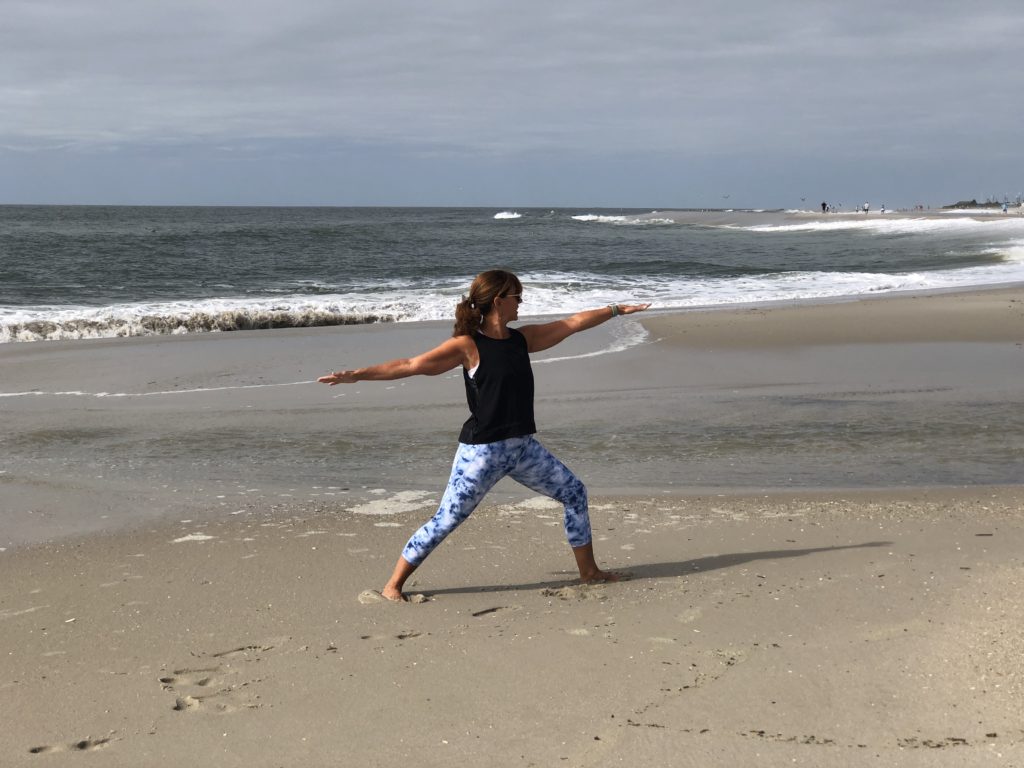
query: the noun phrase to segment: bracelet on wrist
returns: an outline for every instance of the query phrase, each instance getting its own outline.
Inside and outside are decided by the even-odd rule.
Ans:
[[[611,316],[614,318],[620,314],[619,305],[614,303],[608,305],[611,311]]]

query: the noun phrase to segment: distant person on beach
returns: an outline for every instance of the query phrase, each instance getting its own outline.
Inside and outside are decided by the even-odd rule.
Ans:
[[[827,202],[822,202],[821,205],[821,209],[824,214],[828,211],[828,206]]]
[[[368,380],[392,380],[418,375],[439,375],[461,365],[470,415],[462,428],[449,482],[436,514],[413,534],[405,546],[381,595],[391,601],[404,601],[403,586],[411,574],[456,527],[466,520],[490,489],[505,475],[530,488],[561,503],[564,508],[564,529],[582,581],[615,581],[621,575],[599,569],[593,550],[586,489],[582,482],[534,437],[534,384],[529,354],[551,348],[573,334],[601,324],[617,316],[646,310],[650,304],[616,304],[577,313],[562,320],[511,328],[507,324],[517,320],[519,306],[523,299],[523,288],[517,276],[501,269],[479,273],[456,309],[453,336],[435,348],[417,356],[351,370],[335,371],[317,380],[330,385]]]
[[[865,201],[862,208],[864,213],[867,214],[869,211],[869,203]]]

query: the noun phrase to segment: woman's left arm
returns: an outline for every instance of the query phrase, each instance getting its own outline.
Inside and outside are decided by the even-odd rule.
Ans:
[[[577,313],[567,318],[547,323],[523,326],[518,329],[526,338],[529,353],[538,352],[551,348],[573,334],[595,327],[618,315],[628,315],[645,310],[651,306],[648,302],[643,304],[615,304],[600,308]]]

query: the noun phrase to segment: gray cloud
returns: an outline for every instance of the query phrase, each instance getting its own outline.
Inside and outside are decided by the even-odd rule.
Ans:
[[[455,158],[490,169],[560,155],[614,158],[618,167],[655,155],[687,167],[715,158],[787,158],[791,163],[828,164],[832,175],[863,168],[864,156],[922,167],[962,156],[961,166],[983,167],[994,156],[1020,167],[1017,128],[1022,93],[1018,42],[1024,34],[1024,12],[1005,4],[930,3],[922,10],[890,3],[720,2],[559,3],[294,1],[128,2],[121,0],[5,0],[0,38],[0,145],[10,154],[160,152],[160,147],[203,147],[203,154],[299,153],[332,146],[342,155],[370,147],[379,171],[393,158]]]

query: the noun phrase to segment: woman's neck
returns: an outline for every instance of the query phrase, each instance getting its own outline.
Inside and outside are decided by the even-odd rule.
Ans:
[[[500,339],[508,338],[510,335],[506,322],[502,320],[496,315],[489,315],[484,318],[479,329],[481,333],[491,338]]]

